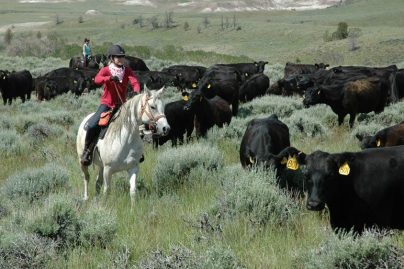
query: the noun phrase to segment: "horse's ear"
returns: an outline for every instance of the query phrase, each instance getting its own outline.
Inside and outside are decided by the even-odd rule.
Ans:
[[[156,96],[160,96],[164,90],[165,88],[165,86],[164,86],[158,90]]]
[[[144,91],[148,97],[149,95],[150,97],[150,91],[146,85],[145,83],[144,85]]]

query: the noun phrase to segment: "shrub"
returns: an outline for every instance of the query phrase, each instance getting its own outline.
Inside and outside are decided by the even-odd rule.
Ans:
[[[50,241],[35,235],[19,232],[6,232],[2,233],[0,230],[0,268],[46,268],[47,263],[55,256],[55,245]]]
[[[21,142],[21,137],[17,134],[15,130],[9,130],[5,129],[7,130],[0,131],[0,156],[5,157],[19,156],[20,155],[24,152],[27,147],[27,146],[22,140]]]
[[[345,22],[340,22],[339,21],[338,26],[336,31],[332,33],[332,40],[337,40],[346,39],[348,36],[348,24]]]
[[[52,240],[57,243],[59,248],[64,248],[76,244],[79,236],[80,226],[79,220],[75,205],[72,199],[65,195],[52,195],[45,201],[45,205],[36,216],[31,223],[28,224],[28,229],[38,235]]]
[[[203,266],[200,268],[221,269],[239,269],[244,268],[246,267],[242,266],[238,259],[235,255],[231,249],[218,246],[214,246],[207,250],[205,254],[203,255],[202,262]]]
[[[28,199],[31,202],[45,196],[51,192],[55,191],[60,188],[66,187],[68,179],[68,175],[65,170],[52,164],[48,164],[40,168],[34,169],[30,168],[24,171],[11,176],[7,178],[1,189],[2,193],[12,200],[22,198]]]
[[[141,269],[151,268],[156,269],[160,269],[171,268],[175,269],[180,268],[188,268],[203,269],[207,268],[212,269],[239,269],[244,268],[230,249],[216,246],[209,248],[206,252],[201,255],[197,255],[192,251],[184,247],[173,246],[170,250],[167,255],[161,250],[154,251],[147,257],[141,260],[136,268]]]
[[[381,233],[374,231],[366,231],[360,238],[356,237],[351,234],[341,234],[337,235],[331,234],[329,238],[317,249],[311,250],[304,253],[299,257],[296,258],[296,265],[300,268],[362,268],[366,269],[375,268],[404,268],[404,250],[394,246],[393,241],[390,237],[382,235]]]
[[[300,99],[296,97],[285,97],[270,95],[259,98],[257,98],[248,103],[241,106],[243,109],[241,117],[245,117],[254,114],[267,114],[268,116],[272,114],[276,114],[280,118],[287,117],[291,115],[295,111],[303,108],[303,105]]]
[[[285,118],[284,122],[289,128],[291,136],[298,134],[305,134],[306,136],[313,137],[326,134],[330,128],[337,125],[337,116],[331,110],[328,106],[321,104],[323,105],[318,105],[305,109],[294,111],[290,117]]]
[[[39,123],[40,124],[34,124],[29,127],[26,133],[26,134],[33,145],[37,145],[48,139],[52,137],[55,137],[62,134],[63,130],[59,127],[52,125],[47,125]]]
[[[285,192],[279,189],[276,183],[276,173],[272,170],[266,171],[257,168],[250,171],[245,170],[239,166],[227,167],[220,176],[223,180],[223,193],[214,206],[212,210],[213,215],[217,215],[226,217],[245,216],[254,224],[261,225],[284,225],[289,223],[298,213],[298,208],[295,201]]]
[[[188,268],[198,268],[198,263],[196,258],[192,251],[184,247],[176,247],[172,247],[168,254],[166,254],[160,250],[153,251],[149,256],[145,258],[140,261],[137,267],[139,269],[150,269],[148,268],[158,269],[173,268],[171,269]]]
[[[216,147],[213,147],[208,144],[197,143],[199,144],[187,145],[180,148],[172,149],[170,148],[159,154],[153,175],[153,184],[159,193],[174,189],[179,185],[189,180],[189,176],[192,170],[196,171],[200,168],[206,170],[214,170],[223,167],[223,156]]]
[[[80,240],[81,244],[85,246],[90,246],[99,245],[104,248],[114,239],[117,229],[117,224],[116,215],[111,212],[105,208],[96,205],[92,205],[89,209],[82,213],[81,219],[81,223]]]

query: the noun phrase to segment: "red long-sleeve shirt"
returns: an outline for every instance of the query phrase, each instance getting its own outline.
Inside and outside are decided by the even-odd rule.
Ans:
[[[127,87],[129,80],[134,92],[139,93],[140,91],[140,85],[138,81],[130,67],[126,66],[124,75],[121,83],[117,82],[110,81],[111,73],[108,66],[105,66],[98,72],[94,80],[95,84],[100,85],[104,84],[104,91],[101,97],[101,104],[104,104],[112,108],[118,104],[122,104],[126,101]],[[117,90],[119,92],[118,96]]]

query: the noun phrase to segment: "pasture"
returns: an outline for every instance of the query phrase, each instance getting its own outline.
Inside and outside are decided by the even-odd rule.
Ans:
[[[403,121],[404,103],[400,102],[389,106],[380,114],[369,113],[358,116],[354,128],[350,131],[347,118],[342,126],[338,126],[336,115],[325,104],[303,109],[301,97],[265,96],[241,105],[239,113],[227,127],[210,129],[206,139],[194,140],[188,144],[172,149],[169,142],[157,150],[145,143],[145,161],[141,164],[134,209],[130,207],[129,186],[126,173],[115,174],[109,196],[95,196],[95,171],[90,167],[89,201],[82,202],[83,182],[75,147],[77,130],[81,119],[98,107],[101,88],[78,98],[66,93],[50,101],[38,102],[35,97],[23,104],[18,100],[10,106],[0,106],[0,268],[168,268],[276,268],[402,268],[404,264],[404,234],[400,231],[382,232],[370,231],[357,240],[350,234],[336,236],[330,228],[327,212],[317,213],[306,210],[304,200],[293,197],[276,186],[274,171],[243,171],[239,161],[240,141],[249,120],[274,114],[289,127],[292,145],[307,153],[317,150],[335,152],[360,150],[355,134],[368,134]],[[219,32],[220,13],[211,15],[212,25],[198,34],[196,28],[204,18],[204,14],[188,12],[174,13],[177,21],[190,23],[192,30],[186,31],[180,26],[170,30],[150,30],[133,26],[131,21],[141,13],[144,17],[157,13],[154,9],[140,7],[135,10],[114,5],[107,1],[90,0],[76,5],[65,3],[54,5],[45,4],[23,5],[7,0],[1,2],[1,26],[20,22],[51,21],[34,29],[44,34],[56,33],[78,48],[85,36],[90,37],[96,50],[104,46],[104,42],[122,42],[135,51],[147,48],[146,64],[154,71],[173,64],[197,64],[208,65],[218,62],[236,62],[251,59],[270,60],[265,70],[272,83],[282,77],[284,62],[299,59],[303,62],[328,61],[332,65],[342,64],[379,65],[398,64],[399,68],[404,68],[404,44],[402,11],[404,6],[401,0],[378,1],[374,0],[355,1],[350,5],[314,11],[287,11],[236,13],[242,30]],[[2,43],[0,69],[29,70],[36,76],[59,67],[67,66],[71,51],[57,57],[9,57]],[[346,41],[324,42],[322,36],[326,30],[335,31],[338,21],[347,21],[350,26],[361,28],[360,49],[349,52]],[[87,9],[100,9],[105,16],[87,18],[80,25],[76,19]],[[168,88],[164,96],[166,102],[182,98],[173,88]],[[64,18],[63,24],[54,25],[55,13]],[[16,36],[32,29],[15,27]],[[181,52],[179,45],[190,53]]]

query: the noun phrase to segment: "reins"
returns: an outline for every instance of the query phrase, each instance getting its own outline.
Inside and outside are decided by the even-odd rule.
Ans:
[[[148,102],[151,98],[146,96],[144,104],[142,100],[140,100],[141,104],[141,112],[139,117],[141,118],[144,112],[149,119],[150,122],[148,127],[154,131],[157,125],[157,121],[161,118],[165,118],[166,117],[163,112],[155,117],[151,112],[150,114],[150,106]],[[113,83],[116,92],[121,102],[121,107],[127,109],[122,105],[124,104],[123,99],[120,94],[118,88],[117,90],[116,82]],[[148,112],[147,108],[148,106],[149,110]]]

